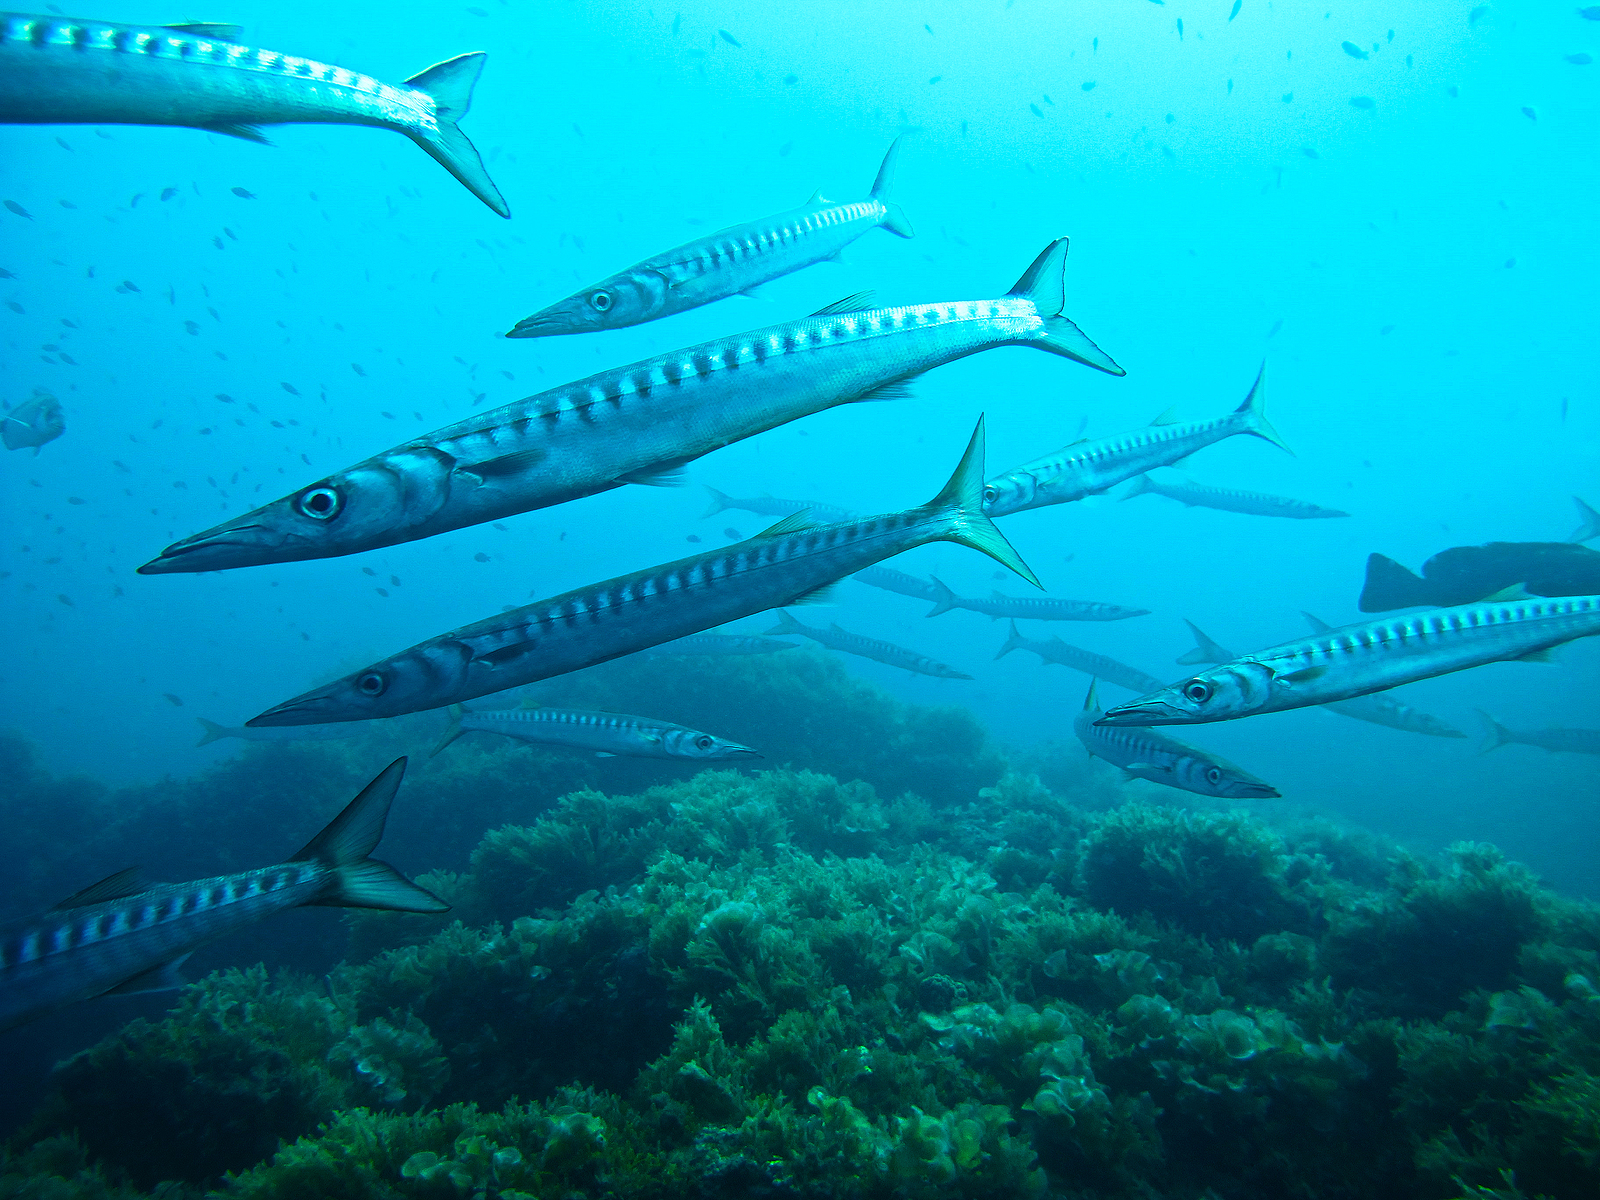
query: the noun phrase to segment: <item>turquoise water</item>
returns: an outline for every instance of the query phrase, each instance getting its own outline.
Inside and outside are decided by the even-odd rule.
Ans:
[[[1031,627],[1172,681],[1191,642],[1183,618],[1240,652],[1300,635],[1303,609],[1337,625],[1355,620],[1366,555],[1379,551],[1413,568],[1450,545],[1566,539],[1576,522],[1573,495],[1600,502],[1593,298],[1600,24],[1568,5],[1285,4],[1156,2],[737,5],[697,8],[488,2],[481,6],[238,4],[198,15],[241,22],[246,41],[400,80],[449,55],[483,48],[489,61],[463,124],[514,213],[501,221],[402,136],[367,128],[274,126],[271,148],[196,130],[101,126],[0,126],[4,400],[13,407],[41,387],[62,400],[66,434],[0,460],[5,728],[32,748],[41,777],[77,777],[154,802],[165,790],[207,799],[193,837],[140,825],[136,843],[72,853],[108,815],[85,802],[52,827],[43,784],[18,785],[0,821],[20,845],[54,848],[15,867],[6,912],[38,908],[137,857],[158,878],[262,866],[297,845],[394,752],[427,753],[443,724],[422,718],[342,760],[336,785],[296,758],[280,790],[326,787],[286,820],[216,791],[243,743],[196,745],[199,717],[229,725],[445,629],[760,530],[773,518],[705,510],[699,486],[893,512],[934,495],[984,413],[991,474],[1075,440],[1136,428],[1173,405],[1185,420],[1231,411],[1267,360],[1266,409],[1295,456],[1243,437],[1203,450],[1184,469],[1202,482],[1290,496],[1350,512],[1338,521],[1283,521],[1111,496],[1005,517],[1001,528],[1052,595],[1150,609],[1135,620]],[[135,576],[164,546],[410,437],[593,372],[803,314],[865,288],[883,305],[1001,296],[1048,242],[1070,235],[1065,313],[1128,371],[1118,379],[1022,347],[991,351],[931,371],[901,401],[839,406],[695,461],[684,489],[636,487],[354,556],[201,575]],[[1600,644],[1567,645],[1553,665],[1497,664],[1408,686],[1398,697],[1473,735],[1423,738],[1311,710],[1175,731],[1275,785],[1283,799],[1251,802],[1263,817],[1325,816],[1429,854],[1453,842],[1490,842],[1571,897],[1597,894],[1596,759],[1514,746],[1479,757],[1477,708],[1516,728],[1600,726]],[[844,255],[743,296],[624,331],[521,342],[498,336],[523,316],[665,247],[805,201],[864,197],[886,147],[904,134],[894,193],[917,238],[868,233]],[[915,649],[975,678],[932,679],[852,657],[846,672],[896,702],[964,709],[990,741],[982,753],[1074,779],[1105,804],[1120,777],[1086,771],[1070,730],[1088,679],[1017,652],[994,662],[1005,624],[849,584],[828,606],[796,614]],[[694,769],[589,763],[539,776],[549,787],[515,812],[487,801],[444,830],[396,820],[402,869],[461,868],[489,824],[530,820],[561,791],[587,784],[616,796]],[[720,715],[671,694],[671,675],[543,685],[538,698],[682,720]],[[966,548],[937,544],[888,563],[975,595],[1027,586]],[[814,713],[778,711],[766,764],[848,773],[854,752],[816,743]],[[207,968],[271,959],[325,972],[333,933],[216,947]],[[909,781],[861,770],[884,796],[937,789],[931,771]],[[1138,783],[1126,795],[1165,805],[1192,798]],[[115,5],[92,15],[114,20],[183,18]],[[807,695],[819,707],[845,676],[827,675]],[[715,659],[684,690],[718,686]],[[730,631],[760,634],[774,620],[755,615]],[[517,772],[496,764],[481,796]],[[58,1025],[54,1050],[82,1048]]]

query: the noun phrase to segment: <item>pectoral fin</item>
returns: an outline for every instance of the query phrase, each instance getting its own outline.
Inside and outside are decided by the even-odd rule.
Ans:
[[[1274,683],[1281,686],[1291,687],[1315,681],[1327,673],[1328,668],[1324,666],[1312,666],[1284,674],[1274,675]]]

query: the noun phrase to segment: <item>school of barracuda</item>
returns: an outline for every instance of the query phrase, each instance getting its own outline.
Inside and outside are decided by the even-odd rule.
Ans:
[[[364,721],[445,709],[451,722],[435,753],[472,731],[595,754],[718,760],[757,756],[759,749],[647,716],[527,707],[465,708],[465,703],[631,654],[751,655],[795,648],[784,634],[926,675],[962,681],[973,677],[914,650],[795,617],[787,607],[820,600],[846,579],[933,605],[930,618],[958,608],[1011,622],[996,659],[1018,649],[1091,676],[1083,709],[1069,723],[1088,752],[1133,776],[1214,798],[1275,797],[1278,790],[1214,755],[1156,732],[1153,725],[1208,723],[1309,706],[1412,733],[1459,739],[1465,734],[1387,694],[1410,682],[1501,660],[1538,661],[1562,643],[1600,633],[1600,556],[1580,544],[1600,534],[1600,515],[1579,500],[1580,527],[1569,543],[1506,543],[1444,550],[1417,575],[1378,554],[1370,560],[1361,610],[1427,609],[1335,629],[1310,616],[1310,636],[1239,656],[1190,625],[1198,646],[1177,661],[1205,668],[1173,683],[1061,640],[1023,635],[1017,620],[1105,622],[1150,615],[1140,607],[1048,596],[961,597],[939,579],[901,573],[883,561],[935,540],[967,545],[1039,587],[994,520],[1121,490],[1256,516],[1320,520],[1348,514],[1304,501],[1196,482],[1173,468],[1219,441],[1244,434],[1289,449],[1264,415],[1265,363],[1243,403],[1227,415],[1180,424],[1166,413],[1144,428],[1052,449],[1002,474],[986,475],[983,415],[948,480],[927,502],[880,515],[771,496],[737,499],[711,487],[709,515],[737,508],[779,520],[759,535],[483,617],[292,697],[233,729],[202,720],[203,738],[343,737]],[[1125,371],[1065,314],[1068,238],[1057,237],[1003,294],[878,308],[865,292],[807,314],[596,373],[410,439],[168,546],[138,570],[144,575],[225,570],[363,553],[625,487],[679,483],[687,465],[720,448],[841,404],[907,398],[910,381],[942,365],[1003,346],[1031,346],[1113,377]],[[461,125],[488,56],[463,53],[394,85],[333,65],[246,45],[237,26],[203,23],[150,27],[40,15],[0,14],[0,123],[180,125],[265,143],[262,126],[296,121],[364,125],[404,133],[502,218],[511,212]],[[371,857],[405,766],[391,763],[312,843],[278,866],[152,889],[126,871],[85,889],[42,917],[0,933],[0,1028],[97,994],[175,986],[177,968],[197,945],[301,903],[442,912],[444,903]],[[910,239],[913,225],[891,194],[902,141],[893,141],[865,198],[834,203],[824,197],[660,252],[513,322],[508,338],[569,336],[669,319],[827,260],[875,228]],[[4,446],[40,450],[67,430],[61,402],[42,392],[4,415]],[[1516,742],[1553,751],[1596,753],[1595,730],[1511,730],[1485,713],[1486,750]],[[768,636],[711,631],[767,610],[778,613]],[[1095,680],[1138,694],[1102,710]]]

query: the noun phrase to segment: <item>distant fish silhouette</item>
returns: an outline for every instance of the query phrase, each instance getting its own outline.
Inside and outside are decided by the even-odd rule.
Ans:
[[[63,410],[59,401],[53,394],[37,388],[34,397],[18,406],[0,418],[0,434],[7,449],[34,448],[36,457],[43,445],[60,437],[65,427]]]
[[[1415,606],[1450,606],[1473,603],[1513,585],[1520,585],[1531,595],[1545,597],[1575,596],[1600,594],[1600,552],[1573,542],[1531,543],[1496,542],[1483,545],[1448,548],[1429,558],[1418,575],[1386,556],[1372,553],[1358,607],[1364,612],[1382,612]]]

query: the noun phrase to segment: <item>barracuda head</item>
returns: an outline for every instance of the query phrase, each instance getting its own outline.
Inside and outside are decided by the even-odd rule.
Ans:
[[[243,516],[175,543],[137,570],[142,574],[198,572],[343,555],[407,540],[411,530],[435,515],[449,498],[453,460],[439,451],[424,447],[382,456],[324,479]]]
[[[708,760],[715,760],[745,757],[761,757],[759,753],[751,748],[710,734],[684,728],[676,728],[665,731],[662,736],[662,744],[667,753],[675,757]]]
[[[280,704],[246,722],[252,728],[344,722],[396,716],[439,707],[494,690],[492,684],[468,695],[468,671],[474,656],[466,644],[447,638],[425,643]]]
[[[1198,753],[1183,758],[1176,764],[1175,772],[1182,780],[1181,786],[1186,790],[1199,794],[1231,799],[1275,798],[1282,795],[1277,789],[1224,760]]]
[[[1274,676],[1270,667],[1246,660],[1221,665],[1157,692],[1109,709],[1094,723],[1101,726],[1148,726],[1215,722],[1247,716],[1266,709],[1274,688]]]
[[[985,515],[992,517],[1005,515],[1025,508],[1034,502],[1037,492],[1037,479],[1031,472],[1019,471],[986,482],[983,491],[983,508]]]
[[[620,273],[554,304],[518,322],[506,336],[512,338],[528,338],[560,335],[626,327],[660,316],[667,297],[668,280],[654,269]]]

